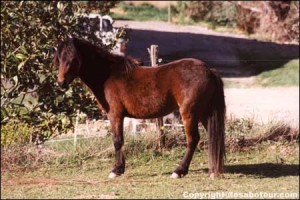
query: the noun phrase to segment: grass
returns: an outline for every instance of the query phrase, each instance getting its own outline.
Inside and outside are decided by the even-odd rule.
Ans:
[[[170,179],[170,175],[180,161],[185,151],[185,144],[178,142],[184,138],[183,132],[177,134],[177,144],[172,143],[174,136],[170,133],[167,141],[174,144],[162,151],[156,148],[157,137],[147,134],[141,137],[134,137],[127,134],[124,151],[126,156],[126,173],[122,176],[112,180],[108,180],[108,175],[114,163],[114,151],[112,147],[110,136],[88,140],[79,140],[75,149],[72,142],[66,141],[54,143],[47,143],[41,148],[27,146],[23,151],[14,151],[19,155],[26,155],[27,163],[19,166],[3,165],[7,160],[3,159],[8,150],[2,147],[1,162],[2,169],[1,174],[1,198],[77,198],[81,199],[90,198],[183,198],[194,193],[212,195],[216,195],[220,192],[236,192],[240,193],[257,192],[280,193],[299,193],[299,146],[297,138],[289,138],[290,134],[299,137],[299,131],[293,132],[278,131],[280,127],[288,129],[279,124],[274,125],[259,125],[248,119],[237,119],[227,122],[227,153],[224,177],[213,180],[208,177],[207,149],[204,144],[206,137],[202,130],[201,139],[192,161],[189,174],[184,178],[176,180]],[[240,142],[243,138],[246,144],[251,140],[253,145],[245,145]]]
[[[294,59],[285,64],[281,67],[277,69],[261,73],[258,77],[258,79],[261,83],[262,86],[268,86],[266,87],[273,86],[299,86],[299,59]]]
[[[118,19],[124,19],[142,21],[167,21],[168,19],[168,13],[166,8],[162,8],[160,9],[155,7],[155,6],[148,4],[144,4],[137,6],[131,5],[126,3],[120,2],[118,5],[118,9],[122,10],[123,14],[118,14],[117,12],[113,12],[112,17]]]
[[[299,85],[299,59],[294,59],[273,70],[265,71],[260,74],[256,76],[247,77],[243,78],[223,78],[224,84],[226,88],[239,88],[260,87],[280,87],[278,86],[285,87],[298,87]]]
[[[169,152],[165,152],[165,156],[154,157],[150,159],[145,159],[130,157],[127,161],[127,171],[124,176],[118,178],[113,180],[108,180],[107,176],[113,163],[113,159],[101,160],[95,159],[77,166],[72,167],[59,166],[55,167],[41,168],[35,171],[4,174],[2,177],[2,183],[1,194],[2,198],[103,198],[107,197],[112,198],[183,198],[184,192],[193,193],[210,192],[273,192],[298,193],[299,185],[299,174],[298,145],[288,145],[282,146],[275,143],[264,143],[260,148],[243,153],[237,152],[228,154],[225,171],[224,178],[213,180],[209,179],[207,175],[207,151],[197,151],[192,162],[189,174],[184,178],[177,180],[170,179],[169,176],[176,166],[175,165],[179,160],[179,155],[183,153],[183,148],[177,148]],[[280,150],[284,148],[291,151],[284,164],[278,163],[276,156],[280,156]],[[170,154],[177,154],[177,157],[170,156]]]

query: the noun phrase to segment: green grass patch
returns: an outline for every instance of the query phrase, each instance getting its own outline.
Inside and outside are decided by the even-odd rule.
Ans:
[[[160,8],[162,9],[157,8],[152,5],[148,4],[143,4],[136,6],[122,2],[120,3],[119,3],[117,7],[125,12],[125,14],[121,15],[113,12],[112,17],[114,18],[118,18],[131,20],[142,21],[167,21],[168,19],[168,12],[166,8]]]
[[[108,198],[184,198],[184,195],[192,193],[203,193],[230,192],[245,193],[249,192],[284,193],[295,193],[299,194],[299,161],[298,154],[299,148],[298,144],[290,144],[280,145],[272,143],[263,143],[259,148],[245,152],[236,152],[228,154],[223,178],[213,180],[208,178],[207,171],[207,151],[196,151],[191,165],[189,174],[185,177],[181,179],[175,180],[169,178],[183,154],[184,148],[180,147],[164,152],[163,156],[152,157],[148,159],[143,159],[140,157],[133,157],[128,155],[126,172],[123,176],[110,181],[107,177],[113,164],[113,158],[107,159],[93,159],[83,163],[79,166],[70,166],[44,167],[37,170],[26,172],[14,172],[3,174],[2,177],[1,198],[8,198]],[[284,163],[281,163],[277,156],[284,158]],[[170,156],[178,154],[176,157]]]
[[[260,74],[255,76],[239,78],[223,78],[225,88],[239,88],[260,87],[290,87],[299,86],[299,59],[295,59],[290,61],[276,69],[263,72]]]
[[[27,199],[36,198],[75,198],[79,199],[90,198],[110,198],[183,198],[194,193],[199,193],[215,195],[219,192],[253,193],[257,192],[274,193],[294,193],[299,195],[299,131],[290,129],[280,124],[272,124],[260,125],[248,119],[233,119],[227,122],[226,136],[226,146],[227,152],[224,177],[213,180],[208,177],[208,162],[206,142],[207,137],[201,126],[201,139],[191,164],[189,174],[181,179],[175,180],[168,178],[180,162],[185,152],[184,134],[180,131],[176,133],[168,132],[167,142],[168,148],[161,150],[157,147],[158,138],[154,132],[135,136],[127,135],[124,148],[126,159],[126,171],[124,175],[112,180],[108,179],[108,175],[114,163],[115,157],[111,136],[91,139],[81,139],[77,141],[77,147],[73,146],[73,141],[47,142],[42,147],[30,146],[24,146],[17,151],[16,149],[1,148],[1,198],[23,198]],[[24,162],[15,163],[19,159]]]
[[[294,59],[285,64],[281,67],[273,70],[264,72],[259,75],[258,79],[262,86],[270,87],[275,86],[299,86],[299,59]]]

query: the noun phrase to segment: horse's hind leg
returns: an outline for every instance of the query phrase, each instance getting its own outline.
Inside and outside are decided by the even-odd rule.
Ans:
[[[198,118],[190,112],[181,112],[182,120],[183,121],[186,135],[187,145],[186,151],[184,156],[180,164],[173,173],[171,177],[172,178],[178,178],[183,176],[187,174],[188,172],[189,166],[191,162],[194,152],[198,143],[200,139],[198,128]]]

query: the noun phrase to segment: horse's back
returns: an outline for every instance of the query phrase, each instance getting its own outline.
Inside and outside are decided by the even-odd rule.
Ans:
[[[157,77],[158,81],[160,81],[166,79],[169,84],[172,84],[172,87],[179,87],[182,89],[194,88],[195,89],[205,87],[210,83],[212,79],[213,73],[210,69],[206,63],[200,60],[191,58],[184,58],[186,59],[182,59],[162,65],[158,67]]]
[[[212,72],[207,65],[207,64],[200,60],[191,58],[185,58],[155,67],[140,67],[135,69],[131,77],[131,82],[134,82],[135,85],[145,85],[145,84],[149,86],[148,90],[159,90],[163,94],[171,90],[180,89],[186,89],[190,87],[192,88],[205,86],[210,81]]]
[[[206,98],[210,99],[211,93],[210,89],[214,89],[211,86],[211,72],[205,63],[196,59],[183,59],[155,67],[139,67],[135,69],[131,73],[126,76],[113,79],[110,81],[110,85],[114,86],[114,90],[110,90],[111,101],[120,100],[120,105],[122,104],[128,116],[138,118],[154,118],[168,114],[178,108],[189,104],[193,105],[196,102],[206,102]]]
[[[197,59],[187,58],[188,59],[183,59],[173,62],[168,65],[162,66],[162,68],[170,66],[170,68],[174,68],[168,72],[171,77],[169,81],[172,83],[172,90],[177,102],[181,105],[184,104],[195,104],[195,102],[201,103],[201,104],[205,105],[206,103],[211,97],[215,89],[214,72],[212,72],[206,63],[202,61]]]
[[[206,63],[201,60],[193,58],[183,58],[178,60],[177,60],[158,66],[161,67],[169,67],[167,66],[174,67],[187,67],[198,66],[207,67]]]

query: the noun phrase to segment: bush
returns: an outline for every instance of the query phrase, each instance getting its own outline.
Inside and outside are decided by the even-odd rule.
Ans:
[[[84,37],[96,44],[102,45],[102,40],[94,33],[98,30],[91,29],[88,33],[80,22],[81,17],[74,14],[81,11],[79,7],[87,2],[64,2],[52,1],[48,2],[34,1],[1,1],[1,124],[6,125],[12,119],[19,121],[31,127],[32,135],[31,140],[38,142],[42,142],[52,135],[56,134],[65,133],[73,127],[73,120],[77,110],[88,113],[97,109],[93,98],[86,88],[78,87],[78,81],[75,81],[72,88],[66,92],[62,92],[56,84],[56,78],[57,70],[52,68],[52,60],[55,49],[60,41],[70,36]],[[93,5],[96,4],[102,8],[107,12],[107,8],[100,5],[106,5],[109,7],[115,5],[108,2],[94,2]],[[120,29],[121,34],[117,33],[117,37],[124,37],[124,30]],[[110,43],[106,48],[112,48],[115,43]]]
[[[248,34],[258,34],[267,36],[271,41],[284,42],[299,42],[299,1],[263,1],[259,2],[247,1],[238,1],[236,2],[232,1],[228,2],[208,1],[181,1],[183,2],[178,2],[177,9],[179,20],[188,20],[190,19],[194,22],[204,21],[212,23],[214,25],[219,25],[223,26],[236,27]]]
[[[236,18],[236,23],[238,28],[244,32],[248,33],[246,34],[251,34],[256,32],[260,26],[260,17],[258,17],[257,13],[251,11],[251,10],[243,8],[238,6],[237,9],[237,16],[240,16]]]
[[[187,2],[178,2],[177,8],[179,15],[180,18],[184,17],[192,19],[195,22],[202,21],[206,21],[217,25],[235,27],[236,25],[236,6],[232,4],[229,2],[222,2],[202,1],[191,1]]]
[[[27,124],[23,122],[21,122],[16,119],[11,119],[9,122],[2,126],[1,131],[1,146],[5,146],[22,145],[26,144],[30,142],[33,130],[34,129]]]

